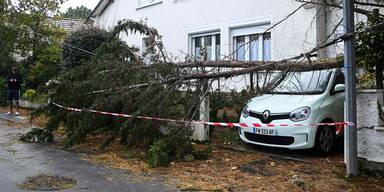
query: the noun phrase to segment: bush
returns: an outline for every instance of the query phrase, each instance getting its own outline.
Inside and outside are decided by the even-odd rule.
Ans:
[[[188,155],[193,155],[192,153],[194,149],[192,144],[188,136],[188,134],[183,127],[174,126],[176,127],[171,127],[168,135],[163,136],[159,139],[155,140],[149,148],[148,155],[148,162],[151,167],[162,166],[166,166],[172,161],[184,161]],[[161,163],[156,164],[157,160],[157,157],[162,157]]]
[[[210,113],[211,121],[222,122],[227,122],[238,123],[242,110],[249,100],[257,95],[257,93],[253,91],[247,91],[245,90],[241,92],[236,92],[236,91],[220,93],[216,92],[211,94],[210,99],[211,109]],[[237,128],[230,128],[224,131],[220,128],[212,127],[210,134],[215,134],[217,132],[219,137],[224,140],[225,144],[235,143],[239,143],[240,141]]]
[[[122,129],[120,131],[120,143],[125,144],[129,147],[137,147],[148,148],[156,139],[161,137],[162,135],[160,132],[158,125],[155,124],[151,122],[145,122],[138,120],[131,120],[133,119],[126,121],[123,125]]]
[[[211,109],[210,117],[212,117],[212,121],[225,122],[238,122],[240,113],[244,107],[249,100],[257,95],[256,92],[252,91],[245,91],[245,90],[241,92],[236,92],[236,91],[220,93],[218,92],[212,93],[210,97]]]
[[[148,152],[148,163],[151,167],[166,166],[170,163],[170,157],[169,159],[170,150],[165,140],[156,140],[152,146],[150,148]]]
[[[163,166],[167,166],[170,162],[175,161],[185,161],[202,160],[207,160],[212,150],[211,145],[201,150],[196,149],[187,135],[182,128],[175,127],[171,130],[170,134],[160,139],[155,141],[150,147],[148,151],[148,164],[152,167]]]
[[[29,101],[33,101],[36,95],[36,91],[32,89],[27,89],[23,95],[23,98]]]

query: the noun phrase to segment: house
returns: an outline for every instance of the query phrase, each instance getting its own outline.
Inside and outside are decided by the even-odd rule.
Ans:
[[[120,19],[144,20],[148,25],[156,28],[162,36],[166,51],[182,60],[188,54],[200,59],[200,49],[207,48],[207,60],[218,60],[230,55],[232,59],[243,61],[276,61],[292,57],[313,49],[317,45],[342,35],[344,31],[341,21],[343,17],[340,7],[323,7],[320,0],[307,0],[312,3],[307,4],[294,0],[161,0],[101,0],[90,16],[96,26],[107,29],[112,28]],[[318,52],[316,57],[334,57],[343,53],[343,44],[336,44]],[[243,89],[250,85],[250,75],[232,79],[229,85],[230,89]],[[141,49],[145,48],[145,36],[131,34],[121,38]],[[366,16],[357,13],[355,20],[357,22],[366,20]],[[384,153],[374,160],[384,162]],[[368,159],[372,158],[372,154],[365,155],[359,152],[361,156]],[[372,134],[382,135],[384,132],[376,132],[372,130]],[[375,136],[376,141],[381,141],[379,136]],[[359,8],[370,10],[368,6]],[[377,142],[373,145],[381,145],[382,142]],[[269,33],[263,33],[270,28]]]
[[[302,6],[303,3],[292,0],[272,0],[267,3],[262,0],[180,0],[101,0],[91,15],[95,25],[107,29],[112,28],[118,21],[123,19],[142,20],[146,21],[148,25],[156,28],[162,36],[166,51],[181,60],[188,54],[200,59],[200,48],[207,47],[207,60],[217,60],[229,55],[234,59],[242,61],[264,61],[279,60],[291,57],[310,50],[325,39],[334,37],[341,34],[343,29],[339,27],[334,29],[343,17],[340,9],[332,10],[313,4]],[[227,88],[240,90],[250,85],[250,76],[235,78]],[[137,35],[130,35],[121,37],[128,42],[140,48],[145,48],[145,37]],[[333,57],[342,52],[339,45],[335,45],[319,52],[319,56],[326,57]],[[268,33],[261,35],[264,31],[284,19],[297,8],[298,10],[283,22],[272,28]],[[253,43],[246,44],[249,40]]]
[[[111,28],[121,19],[145,20],[149,26],[155,27],[163,37],[163,41],[167,51],[182,60],[187,53],[200,58],[199,50],[203,47],[207,47],[208,60],[216,60],[232,54],[234,59],[245,61],[279,60],[300,54],[311,49],[318,43],[325,40],[342,17],[341,10],[332,11],[313,4],[308,4],[304,6],[282,23],[274,27],[267,33],[262,36],[258,35],[286,17],[304,3],[291,0],[273,0],[266,2],[262,0],[172,0],[101,0],[90,16],[97,26],[107,29]],[[136,35],[130,35],[122,38],[142,49],[146,38]],[[341,53],[336,45],[322,52],[322,56],[331,57]],[[342,33],[342,28],[338,28],[331,38]],[[248,45],[240,46],[251,40],[255,40]]]

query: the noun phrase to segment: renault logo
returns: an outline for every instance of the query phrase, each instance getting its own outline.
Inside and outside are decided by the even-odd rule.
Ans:
[[[268,121],[268,120],[270,116],[270,112],[271,111],[267,110],[263,112],[263,115],[264,121]]]

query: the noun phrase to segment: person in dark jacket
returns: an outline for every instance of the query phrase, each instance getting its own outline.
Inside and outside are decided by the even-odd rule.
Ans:
[[[6,113],[12,116],[13,112],[13,107],[15,103],[16,109],[15,115],[19,115],[19,107],[20,91],[22,80],[20,75],[18,72],[16,67],[12,67],[11,73],[8,75],[7,80],[8,84],[7,95],[7,99],[9,104],[10,112]]]

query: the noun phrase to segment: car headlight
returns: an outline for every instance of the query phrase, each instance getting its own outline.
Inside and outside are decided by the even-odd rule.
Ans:
[[[245,118],[247,118],[249,115],[248,105],[247,105],[243,108],[242,112],[242,116]]]
[[[310,107],[302,107],[304,108],[300,108],[295,110],[290,113],[290,120],[297,122],[299,121],[303,121],[307,119],[310,115],[311,110]]]

